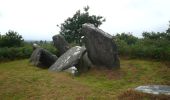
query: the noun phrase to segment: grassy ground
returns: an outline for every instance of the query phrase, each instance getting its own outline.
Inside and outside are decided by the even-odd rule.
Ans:
[[[81,100],[85,99],[92,100],[111,100],[121,98],[120,96],[126,96],[129,89],[134,88],[140,85],[153,84],[157,84],[157,85],[161,84],[170,85],[170,68],[168,63],[156,62],[157,61],[134,60],[129,60],[121,59],[121,69],[115,71],[111,71],[102,69],[98,70],[93,68],[89,72],[82,75],[78,77],[74,77],[67,73],[61,72],[63,73],[58,73],[50,72],[46,69],[41,69],[33,66],[29,64],[28,60],[21,60],[3,63],[0,63],[0,100],[64,100]],[[130,98],[126,100],[131,100]]]

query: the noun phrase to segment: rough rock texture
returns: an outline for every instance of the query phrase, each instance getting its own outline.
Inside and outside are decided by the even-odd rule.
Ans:
[[[150,85],[146,86],[140,86],[134,89],[137,91],[144,92],[144,93],[157,94],[161,94],[170,95],[170,86],[162,85]]]
[[[77,46],[73,47],[70,49],[60,57],[59,58],[49,69],[51,71],[62,71],[76,65],[79,61],[82,55],[85,51],[86,50],[85,47],[84,47]]]
[[[74,66],[71,67],[67,69],[63,71],[65,71],[72,74],[73,76],[77,76],[78,75],[78,71],[76,67]]]
[[[89,58],[88,57],[87,51],[86,53],[85,51],[81,58],[79,62],[76,66],[77,69],[79,74],[86,72],[92,67],[92,64]]]
[[[115,43],[112,38],[112,36],[97,28],[94,25],[90,24],[84,24],[82,27],[82,31],[85,37],[85,44],[88,54],[88,56],[94,65],[103,66],[104,66],[108,68],[119,68],[120,64],[118,54],[117,47]]]
[[[36,48],[33,52],[30,58],[30,62],[34,65],[42,68],[48,68],[57,60],[57,56],[42,48]]]
[[[36,48],[40,48],[41,47],[37,44],[35,43],[34,42],[32,46],[34,51]]]
[[[70,48],[68,43],[62,35],[59,34],[54,36],[53,37],[54,46],[59,50],[59,55],[61,56],[63,54]]]

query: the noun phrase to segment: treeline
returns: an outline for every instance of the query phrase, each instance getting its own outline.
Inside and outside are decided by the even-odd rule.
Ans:
[[[169,30],[170,30],[169,28],[166,32],[143,32],[142,34],[143,38],[140,38],[136,37],[129,33],[124,33],[118,34],[114,36],[114,40],[115,40],[118,46],[119,55],[122,56],[132,58],[141,58],[146,59],[144,58],[151,59],[166,60],[170,60],[170,34]],[[9,31],[6,36],[4,35],[2,36],[1,34],[0,43],[0,61],[8,60],[21,59],[25,58],[29,58],[33,50],[32,48],[32,44],[35,43],[55,54],[58,55],[58,52],[56,48],[54,47],[52,42],[42,41],[38,41],[26,42],[21,38],[17,38],[19,37],[23,37],[19,35],[19,34],[13,31]],[[18,42],[13,42],[13,41],[17,41]],[[16,38],[18,39],[13,39]]]
[[[18,59],[29,58],[33,51],[32,44],[35,43],[55,54],[57,54],[57,51],[55,47],[54,49],[52,42],[42,41],[43,40],[39,41],[31,41],[33,42],[24,41],[24,40],[21,35],[20,36],[17,32],[9,30],[9,31],[4,34],[6,35],[1,35],[0,33],[0,61],[11,60]]]
[[[118,34],[114,37],[118,46],[119,54],[119,55],[128,57],[133,58],[146,58],[162,60],[170,60],[170,28],[167,28],[169,29],[165,31],[167,32],[143,32],[142,34],[143,38],[140,38],[136,37],[129,33],[128,34],[124,33]]]
[[[165,31],[167,32],[143,32],[142,35],[144,37],[140,38],[136,37],[129,33],[124,33],[118,34],[114,36],[113,37],[116,42],[118,46],[119,55],[121,56],[125,56],[131,58],[155,59],[162,60],[170,60],[170,27]],[[58,55],[58,52],[56,48],[54,47],[52,42],[43,41],[25,42],[21,35],[14,31],[8,31],[5,35],[1,35],[0,33],[0,61],[7,60],[20,59],[25,58],[29,58],[32,52],[32,44],[35,43],[55,54]]]
[[[17,32],[10,30],[9,31],[4,34],[6,35],[1,35],[0,33],[0,47],[21,47],[23,44],[24,40],[21,35],[20,36]]]

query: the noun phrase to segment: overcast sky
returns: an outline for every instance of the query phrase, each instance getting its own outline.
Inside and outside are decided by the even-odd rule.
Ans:
[[[103,30],[113,35],[117,33],[124,32],[132,32],[133,35],[140,37],[143,31],[161,31],[159,32],[165,31],[168,27],[168,22],[170,19],[170,0],[0,0],[0,31],[2,35],[9,30],[13,30],[17,32],[22,35],[25,40],[52,40],[52,36],[59,33],[59,28],[55,25],[63,23],[65,19],[72,16],[78,9],[83,10],[83,6],[89,5],[90,9],[90,14],[99,15],[103,16],[107,20],[99,27]]]

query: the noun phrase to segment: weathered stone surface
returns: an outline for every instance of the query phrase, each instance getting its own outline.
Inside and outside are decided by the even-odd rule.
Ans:
[[[108,68],[119,68],[120,64],[118,56],[117,46],[116,45],[112,38],[112,36],[97,28],[94,25],[90,24],[84,24],[82,28],[82,31],[85,37],[84,39],[86,48],[88,53],[88,56],[94,65],[103,66],[107,67]]]
[[[60,56],[63,54],[70,48],[68,43],[62,35],[59,34],[54,36],[53,35],[53,39],[54,45],[59,51]]]
[[[34,65],[42,68],[48,68],[57,60],[57,56],[42,48],[36,48],[33,52],[30,58],[30,62]]]
[[[36,48],[40,48],[41,47],[37,44],[35,43],[34,42],[32,46],[34,51]]]
[[[77,46],[73,47],[70,49],[60,57],[59,58],[49,69],[51,71],[62,71],[76,65],[80,59],[83,53],[83,51],[84,53],[86,49],[85,48],[85,47],[84,47]]]
[[[79,74],[86,72],[91,68],[92,64],[89,58],[88,59],[88,55],[86,51],[82,56],[79,62],[76,66],[77,69]]]
[[[170,95],[170,86],[162,85],[150,85],[146,86],[140,86],[134,89],[137,91],[143,92],[146,93],[155,94],[159,94]]]
[[[76,67],[74,66],[71,67],[67,69],[63,71],[65,71],[72,74],[73,76],[77,76],[78,75],[78,71]]]

